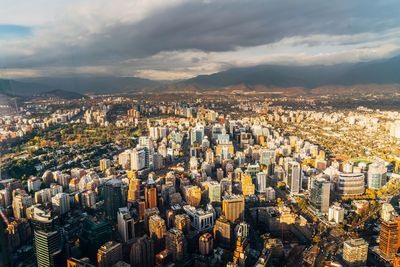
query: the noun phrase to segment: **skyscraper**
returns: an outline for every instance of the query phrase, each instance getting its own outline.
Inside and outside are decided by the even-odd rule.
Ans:
[[[154,184],[154,182],[150,183],[148,183],[145,188],[145,198],[146,208],[153,208],[157,207],[157,190]]]
[[[14,196],[12,203],[13,213],[15,218],[18,219],[25,218],[26,216],[26,209],[33,204],[32,199],[32,197],[23,191],[19,192]]]
[[[142,237],[137,239],[136,240],[132,245],[130,255],[130,262],[132,266],[133,267],[140,267],[144,266],[153,267],[154,265],[154,243],[152,239],[151,239],[146,235]]]
[[[137,148],[133,149],[130,155],[130,169],[135,171],[139,171],[145,168],[146,168],[146,151],[142,148]]]
[[[192,138],[190,139],[192,146],[195,143],[200,144],[198,145],[202,144],[202,141],[204,137],[204,126],[200,124],[198,124],[193,128],[192,128],[190,137]]]
[[[205,255],[210,255],[213,250],[213,238],[211,234],[209,233],[205,233],[199,237],[199,250],[200,254]]]
[[[115,179],[110,179],[112,180],[107,181],[104,186],[104,193],[103,191],[105,210],[107,218],[111,219],[115,221],[117,217],[117,213],[119,208],[122,207],[123,203],[122,196],[122,185],[121,180]]]
[[[222,212],[226,219],[233,223],[237,221],[243,221],[244,215],[244,208],[245,206],[244,201],[244,197],[240,195],[231,195],[223,197],[222,208]]]
[[[172,253],[172,257],[174,262],[179,262],[183,260],[186,255],[187,251],[187,243],[184,235],[182,231],[178,229],[174,228],[172,228],[167,232],[166,237],[166,248]]]
[[[158,215],[152,215],[149,219],[149,229],[150,237],[155,238],[153,239],[159,240],[164,238],[166,233],[166,227],[165,220],[163,219]]]
[[[381,162],[377,161],[369,165],[368,170],[368,188],[374,189],[376,190],[381,189],[386,183],[387,176],[386,178],[386,176],[387,170],[383,162]]]
[[[288,163],[287,178],[287,186],[292,194],[296,194],[300,192],[301,176],[301,168],[299,163],[293,161]]]
[[[66,213],[70,210],[69,196],[65,193],[59,193],[52,197],[52,205],[54,210],[57,214],[62,215]]]
[[[224,216],[220,216],[216,221],[213,229],[214,237],[215,241],[222,247],[230,249],[231,243],[233,239],[233,230],[231,224]]]
[[[208,194],[209,202],[212,203],[220,203],[221,201],[221,184],[216,181],[211,181],[209,182],[208,183]]]
[[[397,217],[388,221],[382,220],[380,227],[379,240],[380,240],[379,245],[379,249],[383,257],[387,260],[392,260],[396,255],[399,248],[400,240],[400,218]]]
[[[263,172],[265,171],[257,173],[256,177],[257,185],[257,192],[262,193],[264,193],[266,191],[267,185],[267,181],[268,177],[267,172]]]
[[[329,211],[330,191],[330,182],[329,182],[322,178],[319,178],[314,180],[312,186],[310,194],[310,202],[313,207],[319,211],[323,213],[327,213]]]
[[[98,267],[106,267],[111,266],[118,262],[118,261],[122,260],[122,248],[121,244],[113,241],[108,241],[98,249],[97,258]]]
[[[34,244],[37,262],[38,267],[54,267],[58,266],[61,262],[61,258],[60,258],[63,246],[61,233],[59,229],[57,217],[53,217],[50,213],[39,213],[35,215],[35,218],[32,222],[34,226]]]
[[[127,243],[131,242],[134,238],[135,236],[134,225],[134,221],[133,217],[131,213],[126,206],[122,208],[119,208],[117,217],[118,225],[118,231],[120,234],[122,238],[123,242]]]

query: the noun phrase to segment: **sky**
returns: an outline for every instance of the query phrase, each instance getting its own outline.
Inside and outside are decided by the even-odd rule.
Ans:
[[[186,79],[202,74],[209,74],[232,68],[252,66],[263,64],[304,65],[362,62],[393,57],[400,54],[400,0],[367,1],[363,0],[337,0],[333,1],[313,0],[201,0],[48,0],[0,0],[0,78],[18,78],[44,76],[94,75],[109,76],[132,76],[160,80]]]

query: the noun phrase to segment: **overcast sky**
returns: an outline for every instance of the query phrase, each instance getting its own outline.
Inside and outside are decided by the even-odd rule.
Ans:
[[[400,54],[400,0],[367,1],[363,0],[340,0],[336,1],[314,0],[307,1],[279,0],[221,0],[217,1],[151,0],[0,0],[0,78],[86,74],[132,76],[154,79],[183,79],[202,74],[208,74],[235,67],[269,64],[301,65],[320,64],[330,64],[365,61],[392,57]]]

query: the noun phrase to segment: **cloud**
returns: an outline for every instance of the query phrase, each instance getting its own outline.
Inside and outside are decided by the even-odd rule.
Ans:
[[[361,0],[348,1],[342,0],[333,2],[316,0],[304,1],[262,0],[247,1],[231,0],[207,1],[163,0],[151,1],[147,0],[135,1],[118,0],[112,1],[100,0],[95,2],[87,0],[55,1],[40,0],[42,11],[30,1],[19,1],[7,4],[7,11],[0,11],[0,23],[24,24],[33,29],[31,36],[15,40],[0,40],[0,67],[13,70],[22,69],[36,70],[36,73],[45,73],[48,69],[53,73],[72,73],[82,71],[90,73],[111,73],[117,75],[134,75],[156,79],[170,79],[191,77],[195,75],[214,72],[234,66],[242,66],[267,63],[280,64],[327,64],[363,61],[392,55],[398,52],[400,29],[399,2],[394,0],[366,2]],[[41,19],[28,13],[28,9],[39,12]],[[22,10],[19,14],[12,7]],[[18,15],[11,17],[10,12]]]

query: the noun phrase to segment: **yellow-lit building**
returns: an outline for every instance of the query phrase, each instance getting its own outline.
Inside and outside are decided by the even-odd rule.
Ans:
[[[231,195],[223,197],[222,206],[222,212],[226,219],[233,223],[234,222],[239,221],[243,221],[244,217],[244,207],[245,209],[244,197],[241,195]]]

